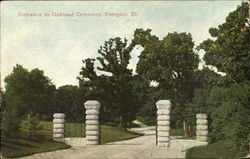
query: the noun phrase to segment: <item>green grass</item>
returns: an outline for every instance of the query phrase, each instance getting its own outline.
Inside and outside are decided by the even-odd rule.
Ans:
[[[246,155],[246,154],[241,153],[238,151],[232,146],[232,142],[228,141],[218,141],[218,142],[210,144],[206,146],[199,146],[188,149],[186,154],[186,158],[190,159],[193,158],[225,158],[242,157]]]
[[[125,140],[133,138],[140,136],[141,135],[116,127],[101,125],[101,130],[100,128],[101,134],[101,144],[104,144],[110,142],[116,141]],[[68,137],[85,137],[85,124],[77,123],[66,123],[65,126],[65,136]]]
[[[63,143],[57,142],[52,141],[54,140],[42,139],[43,140],[39,139],[33,140],[25,138],[12,138],[5,142],[1,142],[1,149],[3,157],[9,158],[25,156],[26,155],[31,155],[37,153],[51,151],[61,149],[70,148],[70,146]]]
[[[25,137],[22,127],[20,130],[17,135],[19,137],[15,138],[9,138],[5,141],[1,141],[1,150],[3,157],[10,158],[18,157],[35,154],[35,153],[46,152],[55,150],[62,149],[70,148],[70,146],[64,143],[57,142],[53,141],[52,132],[52,130],[53,126],[51,122],[41,122],[42,128],[42,130],[38,131],[38,132],[37,136],[32,138],[32,139]]]
[[[177,137],[176,139],[189,140],[195,140],[196,138],[196,136],[191,136],[187,137],[181,136],[183,137]]]
[[[19,136],[18,138],[11,138],[6,141],[1,141],[1,150],[3,157],[9,158],[18,157],[35,154],[35,153],[51,151],[61,149],[70,148],[70,146],[65,144],[65,143],[56,142],[52,140],[53,128],[53,123],[51,122],[41,122],[42,126],[42,130],[39,131],[35,139],[29,139],[24,137],[24,132],[23,134],[22,128],[20,129]],[[104,144],[110,142],[124,140],[134,138],[140,136],[139,134],[133,133],[116,127],[106,126],[101,126],[101,144]],[[76,137],[85,137],[85,126],[84,124],[76,123],[66,123],[65,126],[65,136]]]
[[[173,136],[184,136],[184,132],[183,129],[170,129],[170,135]]]
[[[106,126],[101,126],[101,144],[104,144],[110,142],[124,140],[131,139],[142,135],[135,133],[124,130],[116,127]]]

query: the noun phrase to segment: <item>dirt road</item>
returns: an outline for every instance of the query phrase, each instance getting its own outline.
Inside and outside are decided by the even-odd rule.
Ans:
[[[144,158],[184,158],[185,156],[185,150],[190,147],[194,146],[196,144],[194,140],[180,140],[172,139],[170,148],[162,148],[156,147],[155,142],[156,144],[155,138],[154,127],[138,128],[131,130],[146,134],[140,137],[128,140],[110,143],[103,145],[91,146],[77,147],[73,147],[70,149],[61,150],[50,152],[37,154],[30,156],[24,157],[21,159],[101,159],[108,158],[121,159]]]

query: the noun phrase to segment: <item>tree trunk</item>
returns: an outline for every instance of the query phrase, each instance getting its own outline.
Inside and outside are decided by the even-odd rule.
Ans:
[[[191,136],[192,135],[191,126],[192,125],[188,124],[188,136]]]
[[[127,126],[126,122],[122,116],[120,116],[120,120],[119,127],[120,128],[126,129],[127,127]]]
[[[192,132],[191,131],[191,125],[187,122],[184,120],[183,122],[184,136],[187,137],[191,136]]]
[[[187,123],[184,119],[183,123],[184,135],[186,137],[190,136],[189,135],[189,132]]]

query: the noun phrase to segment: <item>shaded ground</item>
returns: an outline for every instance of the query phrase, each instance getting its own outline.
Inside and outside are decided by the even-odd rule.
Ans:
[[[170,148],[162,148],[156,147],[155,132],[154,127],[146,127],[142,128],[135,128],[130,131],[141,132],[147,135],[128,140],[109,143],[104,145],[90,146],[78,147],[74,147],[70,149],[64,150],[60,150],[52,152],[37,154],[27,157],[23,157],[23,159],[45,159],[43,158],[50,159],[86,159],[93,158],[97,159],[110,158],[139,158],[185,158],[185,150],[195,145],[196,144],[195,140],[177,140],[172,138]]]
[[[0,154],[2,151],[2,155],[7,158],[14,157],[18,157],[22,156],[31,155],[37,153],[52,151],[58,150],[61,149],[70,148],[70,146],[64,143],[55,142],[52,138],[53,134],[52,129],[53,131],[53,123],[51,122],[41,122],[42,126],[43,126],[41,130],[38,131],[36,136],[32,139],[27,137],[21,126],[21,128],[19,132],[17,134],[16,138],[10,138],[3,140],[1,140],[1,149]],[[133,138],[140,136],[140,135],[133,132],[127,131],[124,130],[116,127],[108,126],[103,126],[102,124],[101,128],[101,132],[102,136],[101,139],[101,143],[104,144],[110,142],[125,140]],[[65,131],[66,135],[70,130],[70,135],[72,135],[72,137],[85,137],[85,125],[80,123],[67,123],[66,126],[67,127]],[[84,138],[82,138],[79,143],[79,140],[75,140],[77,141],[75,145],[82,145],[82,142],[84,142]]]

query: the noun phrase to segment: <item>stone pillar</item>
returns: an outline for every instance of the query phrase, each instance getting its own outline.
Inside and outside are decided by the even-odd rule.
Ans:
[[[157,146],[162,147],[169,147],[170,145],[170,114],[171,102],[168,100],[160,100],[156,102],[157,110],[157,142]]]
[[[196,117],[197,118],[196,125],[197,123],[196,130],[196,141],[202,143],[206,145],[207,144],[208,128],[207,115],[205,114],[197,114]]]
[[[64,125],[65,119],[64,121],[65,115],[62,113],[56,113],[52,116],[54,117],[53,122],[53,139],[56,141],[61,141],[61,143],[64,139]]]
[[[86,126],[86,137],[87,145],[98,145],[100,141],[99,140],[99,121],[98,122],[99,117],[99,113],[100,103],[98,101],[94,100],[89,100],[84,103],[86,110],[86,122],[85,120]]]

